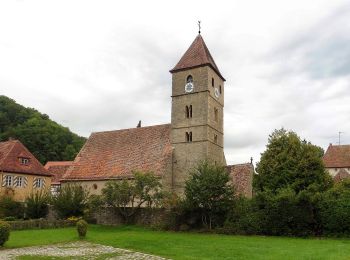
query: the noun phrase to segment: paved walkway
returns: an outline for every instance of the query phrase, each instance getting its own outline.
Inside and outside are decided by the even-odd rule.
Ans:
[[[29,247],[14,249],[10,249],[0,250],[0,259],[3,260],[11,259],[15,259],[19,256],[46,256],[65,259],[69,257],[69,259],[105,259],[112,260],[117,259],[124,260],[128,259],[132,260],[136,259],[151,260],[164,260],[165,258],[141,253],[123,249],[86,242],[82,241],[77,242],[65,243],[50,245],[41,246]]]

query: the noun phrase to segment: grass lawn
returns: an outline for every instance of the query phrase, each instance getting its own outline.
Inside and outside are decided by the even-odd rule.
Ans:
[[[175,259],[350,259],[350,239],[307,239],[276,237],[246,236],[234,236],[207,234],[181,233],[154,231],[145,228],[132,226],[112,227],[94,225],[89,227],[88,234],[86,240],[92,242],[123,248],[129,249]],[[11,232],[10,240],[5,245],[6,248],[20,247],[65,242],[77,240],[77,235],[74,228],[65,228],[63,229],[29,230]]]

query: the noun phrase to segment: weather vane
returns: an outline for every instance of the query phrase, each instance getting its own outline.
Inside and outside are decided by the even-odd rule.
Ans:
[[[198,21],[198,26],[199,30],[198,33],[201,34],[201,24],[200,26],[201,22],[202,21]]]

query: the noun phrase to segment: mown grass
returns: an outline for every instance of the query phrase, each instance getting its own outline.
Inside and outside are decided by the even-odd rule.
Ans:
[[[88,241],[157,255],[175,259],[350,259],[350,239],[319,239],[311,238],[307,239],[279,237],[247,236],[235,236],[208,234],[182,233],[155,231],[140,227],[133,226],[111,227],[94,225],[89,227],[88,233],[86,239]],[[66,228],[64,229],[30,230],[22,231],[12,231],[10,239],[5,245],[6,248],[10,248],[66,242],[78,240],[75,228]]]

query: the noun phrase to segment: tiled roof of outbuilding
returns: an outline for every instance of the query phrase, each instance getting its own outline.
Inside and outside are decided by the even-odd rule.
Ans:
[[[51,176],[51,175],[35,157],[20,141],[16,140],[8,140],[10,141],[0,142],[0,171],[7,172],[19,173],[40,175]],[[25,158],[29,159],[28,164],[22,164],[19,158]]]
[[[236,193],[247,196],[248,197],[252,197],[252,184],[254,171],[254,167],[253,164],[249,163],[243,163],[245,164],[230,165],[226,166],[226,168],[230,175]]]
[[[210,66],[221,78],[225,81],[224,77],[221,74],[217,66],[206,45],[201,35],[199,34],[195,39],[188,49],[177,64],[170,72],[174,72],[206,65]]]
[[[73,163],[73,161],[50,161],[45,164],[45,169],[46,169],[53,175],[51,184],[60,184],[60,180],[63,176],[64,174]]]
[[[150,171],[159,176],[163,175],[166,171],[171,162],[171,158],[172,148],[170,140],[170,124],[161,125],[111,131],[92,133],[87,141],[75,159],[74,163],[63,176],[63,181],[72,180],[102,180],[126,178],[132,178],[132,171],[140,170],[141,171]]]
[[[324,162],[326,168],[341,168],[350,167],[350,145],[334,145],[330,144],[323,158],[323,162]]]

